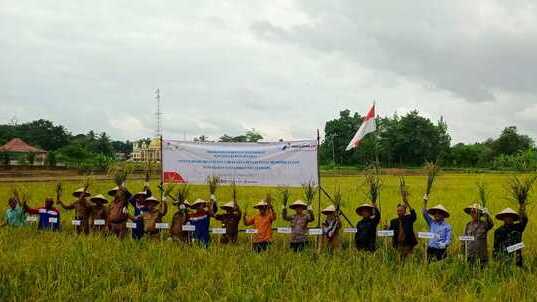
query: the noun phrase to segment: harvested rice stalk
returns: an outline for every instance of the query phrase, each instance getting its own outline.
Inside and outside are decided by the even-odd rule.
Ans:
[[[231,183],[232,196],[232,200],[234,204],[235,208],[237,206],[238,192],[238,188],[234,179]]]
[[[173,191],[176,189],[175,184],[169,184],[165,186],[163,192],[163,196],[170,197],[173,199]]]
[[[282,199],[282,203],[284,207],[287,207],[288,202],[290,198],[290,193],[288,188],[286,187],[284,187],[280,189],[280,194]]]
[[[408,190],[408,186],[406,185],[406,181],[404,177],[405,176],[400,176],[400,190],[401,200],[402,200],[404,204],[408,204],[408,199],[410,195],[409,191]]]
[[[269,192],[266,194],[265,201],[268,205],[269,208],[272,208],[272,197],[271,192]]]
[[[190,195],[190,187],[186,184],[182,184],[184,185],[179,186],[179,188],[175,194],[175,202],[179,205],[183,204],[187,200],[189,195]]]
[[[435,162],[431,162],[427,161],[424,167],[425,171],[427,175],[426,192],[426,196],[430,195],[435,180],[437,176],[440,171],[440,166]]]
[[[220,179],[218,176],[209,176],[207,180],[207,181],[209,188],[210,194],[213,195],[215,194],[218,186],[221,180]]]
[[[126,165],[120,166],[122,165],[116,165],[111,167],[108,171],[108,175],[112,177],[115,184],[119,187],[124,186],[125,183],[130,173],[130,171],[127,167]]]
[[[487,207],[488,193],[486,184],[484,183],[482,179],[476,184],[476,185],[478,189],[479,200],[481,208],[485,208]]]
[[[341,205],[342,197],[341,189],[339,187],[334,194],[333,199],[333,203],[336,209],[336,213],[338,214],[340,213],[340,209]]]
[[[369,200],[370,200],[372,204],[376,204],[379,198],[381,189],[382,187],[382,182],[379,175],[379,170],[375,169],[370,169],[365,175],[365,183],[368,189],[367,196]]]
[[[304,196],[309,207],[311,204],[316,194],[316,190],[313,182],[308,182],[310,183],[303,184],[303,186]]]
[[[56,184],[56,190],[55,188],[56,194],[56,200],[60,200],[63,193],[63,185],[60,180]]]
[[[528,176],[521,180],[518,176],[514,176],[510,179],[508,184],[510,193],[513,199],[518,202],[520,206],[524,206],[528,203],[528,199],[534,184],[537,180],[537,174],[532,176]]]

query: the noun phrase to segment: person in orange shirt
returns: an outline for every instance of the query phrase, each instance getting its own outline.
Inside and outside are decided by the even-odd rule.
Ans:
[[[254,208],[258,209],[259,213],[252,217],[248,217],[246,211],[244,212],[243,221],[246,226],[254,225],[257,230],[253,243],[253,250],[258,253],[266,250],[270,247],[272,239],[272,224],[276,219],[276,214],[273,209],[272,205],[263,200],[255,205]]]

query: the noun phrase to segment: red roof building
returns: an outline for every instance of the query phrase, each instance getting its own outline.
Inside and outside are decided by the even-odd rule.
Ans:
[[[7,152],[24,153],[28,153],[45,154],[48,152],[47,151],[34,147],[28,144],[22,140],[18,138],[14,138],[8,142],[4,145],[0,147],[0,152]]]

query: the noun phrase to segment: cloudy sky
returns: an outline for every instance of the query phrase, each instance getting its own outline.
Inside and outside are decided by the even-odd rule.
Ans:
[[[8,123],[14,116],[20,122],[43,118],[63,124],[76,133],[91,130],[106,131],[116,138],[133,139],[152,135],[155,124],[153,91],[157,86],[161,90],[165,137],[190,139],[203,133],[214,139],[225,133],[236,135],[250,128],[258,129],[267,139],[313,138],[316,128],[322,128],[326,120],[335,118],[342,109],[364,112],[372,101],[376,99],[381,116],[416,109],[435,121],[444,115],[454,141],[473,142],[497,135],[506,125],[517,125],[522,132],[537,137],[537,7],[534,1],[328,1],[322,0],[284,1],[21,1],[0,0],[0,123]]]

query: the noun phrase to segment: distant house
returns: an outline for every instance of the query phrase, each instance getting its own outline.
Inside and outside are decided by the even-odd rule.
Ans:
[[[161,150],[160,138],[154,138],[148,142],[141,140],[133,143],[133,151],[131,154],[131,160],[136,161],[160,161],[160,154],[161,156],[160,148]]]
[[[8,158],[19,159],[23,158],[27,159],[31,155],[35,156],[33,164],[36,165],[44,165],[47,154],[47,151],[37,148],[28,144],[19,138],[14,138],[8,142],[4,145],[0,147],[0,154],[7,154]]]

